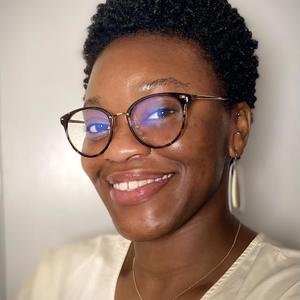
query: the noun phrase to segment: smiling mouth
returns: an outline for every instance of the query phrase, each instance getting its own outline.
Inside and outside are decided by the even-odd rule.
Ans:
[[[160,177],[153,179],[147,179],[131,181],[124,182],[120,182],[112,184],[112,186],[115,190],[122,191],[132,191],[137,189],[155,182],[159,182],[170,178],[174,175],[172,174],[167,174]]]
[[[153,174],[149,176],[145,175],[132,175],[128,174],[121,178],[121,176],[116,180],[109,180],[110,186],[110,196],[113,201],[121,205],[129,206],[136,205],[142,203],[151,199],[153,200],[156,198],[152,197],[161,190],[164,186],[168,184],[169,180],[174,176],[174,173],[167,173],[163,174],[154,176]],[[133,177],[140,177],[136,178]]]

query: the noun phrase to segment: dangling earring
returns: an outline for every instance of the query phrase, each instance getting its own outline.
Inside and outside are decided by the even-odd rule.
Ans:
[[[230,212],[234,214],[238,214],[244,211],[245,209],[246,204],[246,200],[244,192],[245,192],[244,177],[242,166],[238,163],[239,158],[240,158],[236,152],[235,153],[235,157],[231,158],[229,170],[228,191],[228,204]]]
[[[231,213],[238,211],[240,211],[241,207],[240,188],[239,178],[237,168],[237,156],[231,159],[229,170],[229,174],[228,195],[228,199],[229,209]]]

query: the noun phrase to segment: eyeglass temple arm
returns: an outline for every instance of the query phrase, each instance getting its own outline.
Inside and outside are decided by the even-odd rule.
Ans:
[[[68,115],[63,115],[65,116],[61,117],[60,121],[61,123],[65,129],[66,131],[68,121],[70,123],[75,123],[82,124],[86,122],[79,120],[71,120],[67,117],[69,117],[69,114],[66,114]]]
[[[69,123],[73,123],[84,124],[85,122],[86,121],[74,120],[69,120]]]
[[[228,101],[231,99],[216,96],[202,95],[191,95],[193,99],[198,100],[215,100],[224,101]]]

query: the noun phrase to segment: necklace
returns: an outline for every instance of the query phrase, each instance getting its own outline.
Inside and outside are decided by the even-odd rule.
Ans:
[[[206,274],[200,278],[189,286],[183,290],[178,294],[174,297],[173,296],[172,300],[176,300],[177,299],[187,292],[194,288],[199,282],[206,278],[218,268],[227,258],[230,254],[234,247],[238,238],[239,233],[241,228],[241,224],[240,222],[232,244],[230,248],[226,254],[219,263]],[[133,281],[136,292],[139,297],[140,300],[144,300],[143,299],[137,286],[135,272],[135,256],[134,256],[132,264],[132,271]]]

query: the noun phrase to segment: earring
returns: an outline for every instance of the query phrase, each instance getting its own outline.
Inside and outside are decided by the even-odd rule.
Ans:
[[[240,211],[241,207],[240,191],[240,187],[238,174],[237,165],[237,157],[233,157],[230,163],[229,172],[228,196],[228,200],[229,208],[230,212],[234,213],[232,212]]]
[[[238,162],[239,157],[237,151],[235,151],[235,157],[232,158],[230,162],[229,172],[228,191],[228,203],[229,209],[231,213],[237,213],[242,212],[245,208],[245,195],[243,194],[244,190],[244,185],[242,169]],[[234,134],[241,135],[239,131]]]

